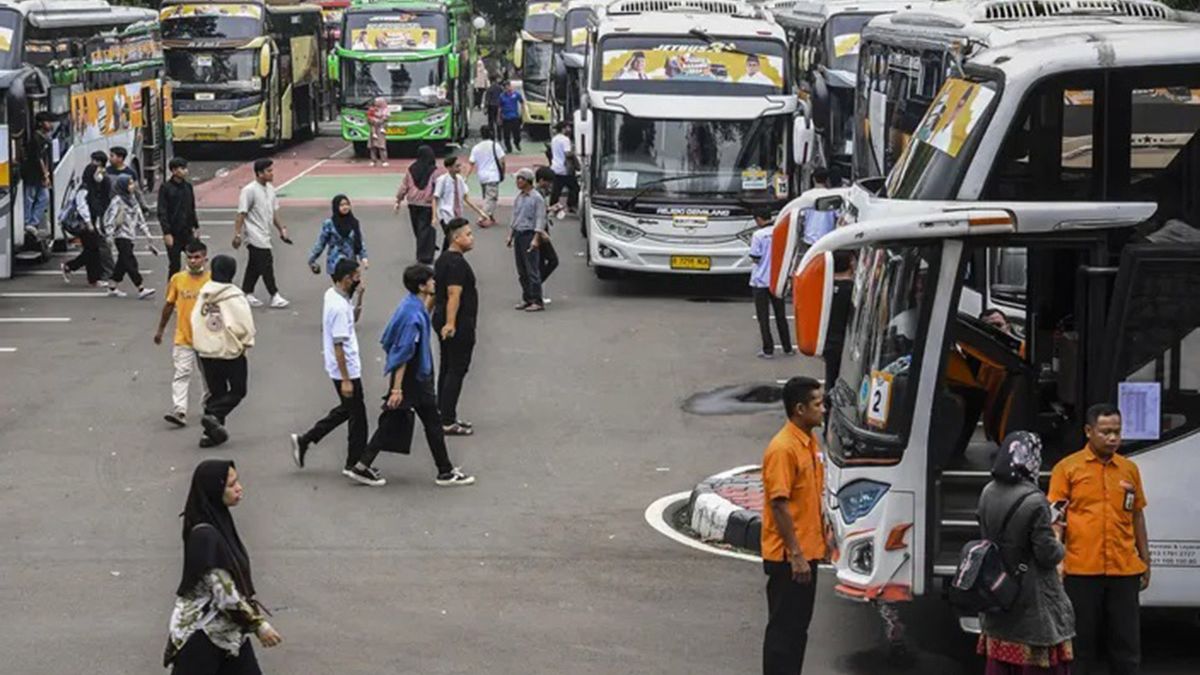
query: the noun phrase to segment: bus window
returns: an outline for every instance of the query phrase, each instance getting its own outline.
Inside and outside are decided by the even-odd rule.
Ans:
[[[1160,223],[1172,218],[1176,218],[1200,228],[1200,197],[1197,193],[1195,177],[1200,170],[1200,143],[1196,141],[1200,125],[1200,87],[1200,77],[1183,86],[1133,90],[1129,95],[1131,124],[1128,153],[1129,177],[1127,182],[1129,199],[1155,201],[1161,206],[1155,218]]]

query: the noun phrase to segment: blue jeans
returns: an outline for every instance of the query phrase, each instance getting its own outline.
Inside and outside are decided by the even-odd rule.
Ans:
[[[49,188],[39,184],[34,184],[27,182],[24,189],[25,226],[40,227],[49,205]]]

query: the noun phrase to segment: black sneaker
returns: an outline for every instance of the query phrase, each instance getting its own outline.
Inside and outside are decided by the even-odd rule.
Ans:
[[[296,465],[300,468],[305,468],[305,457],[310,445],[310,443],[304,435],[292,433],[290,437],[292,452],[292,457]]]
[[[200,448],[209,448],[214,447],[219,444],[208,436],[204,434],[200,439],[198,444]]]
[[[360,469],[356,466],[349,469],[343,472],[347,477],[354,481],[367,486],[376,487],[385,485],[386,481],[373,466],[365,469]]]
[[[475,477],[467,475],[456,467],[451,472],[437,475],[435,482],[439,486],[446,487],[469,486],[475,484]]]
[[[219,445],[227,441],[229,436],[227,431],[215,416],[207,414],[202,417],[201,422],[207,437],[213,440],[213,445]]]

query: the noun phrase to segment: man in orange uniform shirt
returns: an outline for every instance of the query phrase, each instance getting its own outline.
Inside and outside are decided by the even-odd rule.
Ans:
[[[788,421],[772,440],[765,451],[762,472],[765,501],[761,532],[761,542],[764,570],[767,575],[768,622],[765,633],[763,652],[763,675],[797,675],[801,672],[815,600],[817,564],[827,557],[821,503],[824,480],[823,468],[813,430],[823,422],[825,408],[823,387],[816,379],[794,376],[783,387],[783,401]]]

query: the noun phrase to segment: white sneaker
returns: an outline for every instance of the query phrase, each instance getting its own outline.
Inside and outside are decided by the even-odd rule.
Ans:
[[[548,297],[544,297],[543,300],[543,304],[545,305],[549,305],[552,303],[552,299]]]
[[[270,303],[270,307],[279,309],[288,307],[291,303],[280,294],[276,293],[272,298]]]
[[[252,307],[263,307],[263,302],[253,295],[248,295],[246,296],[248,304]]]
[[[456,467],[449,473],[438,475],[435,480],[436,485],[443,487],[448,487],[469,486],[474,484],[476,480],[474,476],[466,475],[460,468]]]
[[[138,291],[138,299],[141,300],[147,299],[154,295],[157,289],[149,288],[144,288]]]
[[[60,265],[60,269],[64,283],[69,284],[71,280],[71,271],[65,263]]]
[[[389,167],[389,162],[385,161],[380,164],[381,167]]]
[[[115,287],[109,287],[107,290],[108,297],[122,298],[127,297],[127,293]]]

